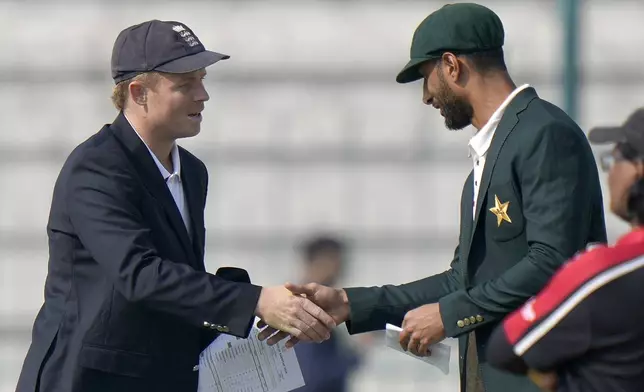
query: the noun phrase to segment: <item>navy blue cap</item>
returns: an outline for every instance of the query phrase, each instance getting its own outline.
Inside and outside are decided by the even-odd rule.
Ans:
[[[113,48],[111,63],[111,73],[115,83],[129,79],[141,73],[153,71],[172,73],[185,73],[199,70],[231,56],[206,50],[204,46],[192,30],[182,23],[174,21],[151,20],[126,28],[118,35]]]

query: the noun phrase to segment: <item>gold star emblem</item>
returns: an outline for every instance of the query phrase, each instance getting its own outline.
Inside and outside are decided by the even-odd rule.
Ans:
[[[495,206],[489,209],[497,218],[497,227],[500,227],[502,221],[506,221],[511,224],[512,222],[507,212],[508,207],[510,202],[501,203],[497,195],[495,195]]]

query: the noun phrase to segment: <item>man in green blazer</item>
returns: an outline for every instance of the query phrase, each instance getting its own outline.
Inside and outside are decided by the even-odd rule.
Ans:
[[[471,124],[478,130],[468,144],[473,168],[463,187],[461,204],[459,240],[449,270],[408,284],[363,288],[333,289],[315,284],[288,286],[296,294],[305,295],[335,318],[338,324],[344,322],[351,334],[381,329],[388,323],[402,326],[401,345],[416,355],[428,355],[428,346],[446,337],[458,337],[460,350],[461,390],[468,392],[510,392],[538,391],[529,379],[497,370],[487,365],[484,348],[494,327],[506,316],[539,291],[563,262],[591,243],[606,241],[602,196],[596,163],[584,132],[561,109],[539,97],[534,89],[527,85],[517,87],[508,74],[503,57],[504,31],[501,21],[495,13],[481,5],[461,3],[445,6],[428,16],[416,29],[411,47],[411,59],[397,77],[399,84],[424,79],[423,102],[440,110],[448,129],[461,129]],[[268,340],[273,343],[287,336],[279,332]],[[276,331],[268,328],[259,338],[266,338]]]

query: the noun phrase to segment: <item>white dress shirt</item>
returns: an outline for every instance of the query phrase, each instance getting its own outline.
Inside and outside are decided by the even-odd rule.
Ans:
[[[492,115],[488,121],[469,141],[469,154],[472,159],[474,168],[474,173],[473,212],[473,219],[475,218],[476,206],[480,184],[483,170],[485,165],[487,152],[490,146],[497,127],[502,118],[505,110],[514,97],[520,92],[526,88],[531,87],[527,84],[524,84],[513,91]]]
[[[166,169],[157,157],[151,150],[147,144],[133,126],[131,122],[130,123],[135,132],[146,146],[166,183],[167,186],[176,204],[189,235],[191,234],[190,227],[190,220],[183,186],[181,178],[181,167],[179,151],[177,144],[175,143],[172,148],[171,157],[173,168],[173,172],[171,173]]]

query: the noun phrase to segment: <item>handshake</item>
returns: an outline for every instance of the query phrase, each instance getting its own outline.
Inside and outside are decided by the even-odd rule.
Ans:
[[[260,318],[257,326],[262,330],[258,336],[261,341],[268,339],[268,344],[273,345],[286,338],[291,337],[286,343],[286,347],[292,347],[300,341],[309,342],[323,342],[329,338],[332,329],[348,320],[350,312],[347,296],[343,289],[336,289],[314,283],[303,285],[296,285],[288,283],[284,286],[268,287],[262,288],[255,312],[256,316]]]
[[[295,285],[288,283],[282,286],[263,288],[254,314],[261,319],[256,326],[262,330],[257,337],[262,341],[268,339],[268,344],[273,345],[288,337],[285,347],[292,347],[300,341],[311,342],[321,342],[329,338],[332,328],[349,320],[351,310],[347,294],[344,289],[337,289],[314,283]],[[429,303],[407,311],[403,318],[399,342],[402,349],[418,356],[431,355],[430,346],[445,339],[445,331],[441,316],[439,303]]]

